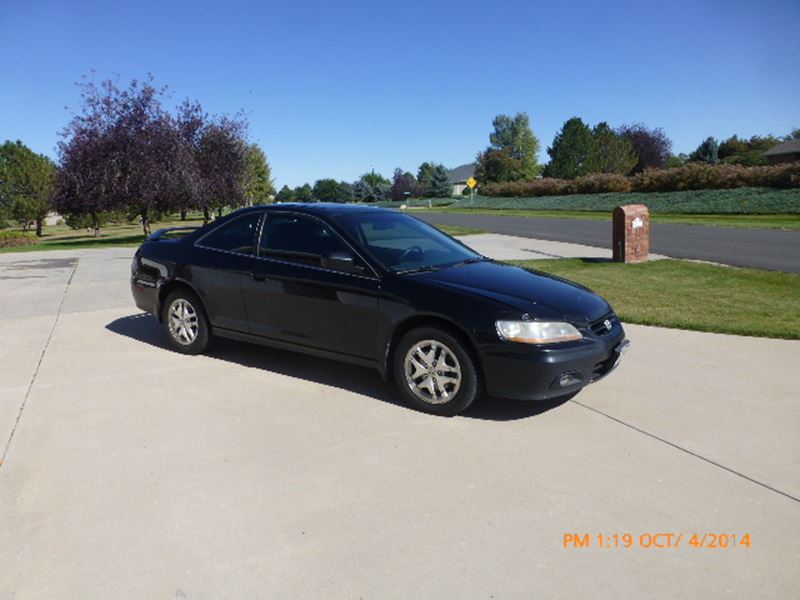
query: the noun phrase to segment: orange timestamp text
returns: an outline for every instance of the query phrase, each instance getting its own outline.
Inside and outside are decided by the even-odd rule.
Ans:
[[[562,547],[569,549],[612,548],[675,549],[683,548],[698,549],[752,548],[752,538],[750,533],[682,532],[655,532],[633,533],[629,532],[591,533],[585,532],[577,533],[563,533]]]

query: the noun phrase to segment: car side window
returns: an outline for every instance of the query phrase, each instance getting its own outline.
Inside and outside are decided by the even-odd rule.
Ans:
[[[314,219],[299,215],[268,215],[263,228],[259,250],[259,256],[284,260],[314,266],[321,266],[323,258],[334,252],[349,252],[346,246],[322,223]]]
[[[248,255],[254,254],[256,235],[261,213],[254,212],[235,219],[223,225],[201,239],[198,243],[205,247]]]

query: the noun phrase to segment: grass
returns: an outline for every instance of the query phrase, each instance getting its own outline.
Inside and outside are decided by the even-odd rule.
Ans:
[[[800,188],[785,189],[763,188],[738,188],[730,189],[677,191],[673,192],[580,194],[534,197],[496,197],[476,196],[473,201],[466,197],[435,199],[432,211],[438,212],[550,218],[568,218],[598,220],[608,220],[614,207],[624,204],[646,204],[650,210],[652,222],[659,223],[697,224],[708,226],[789,229],[800,230]],[[407,202],[409,207],[426,210],[428,202],[424,198]],[[401,204],[388,202],[383,204],[396,208]]]
[[[65,225],[60,225],[45,227],[43,236],[36,239],[35,243],[5,248],[0,248],[0,253],[13,252],[25,252],[49,250],[67,250],[108,247],[136,247],[142,243],[144,236],[141,226],[137,224],[109,224],[101,228],[100,236],[96,237],[84,229],[74,230]],[[177,217],[168,217],[160,221],[151,223],[151,230],[155,231],[160,228],[174,226],[185,226],[202,225],[202,220],[194,219],[189,219],[182,221]]]
[[[476,234],[482,234],[487,232],[483,230],[476,228],[460,226],[455,226],[439,224],[434,224],[435,227],[449,235],[454,236]]]
[[[729,267],[681,260],[660,260],[637,264],[595,262],[585,259],[553,259],[509,262],[562,277],[584,285],[606,298],[623,321],[672,328],[773,338],[800,339],[800,275],[759,270]]]
[[[800,214],[672,214],[651,213],[651,223],[671,223],[710,226],[748,228],[790,229],[795,230],[800,229]],[[425,212],[443,213],[478,214],[484,215],[535,218],[568,218],[588,220],[611,220],[611,211],[601,212],[579,211],[549,211],[530,209],[440,208],[435,208]]]
[[[621,204],[646,204],[653,213],[666,214],[792,214],[800,216],[800,188],[781,189],[767,188],[737,188],[729,189],[691,190],[644,193],[640,192],[620,193],[577,194],[557,196],[527,197],[493,197],[477,196],[472,204],[468,198],[456,199],[450,208],[529,209],[552,211],[572,211],[607,212]]]

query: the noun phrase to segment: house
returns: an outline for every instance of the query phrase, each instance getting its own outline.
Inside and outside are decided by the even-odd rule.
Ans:
[[[462,194],[465,188],[467,188],[467,180],[475,175],[476,163],[462,165],[450,170],[448,174],[450,183],[452,187],[451,195],[455,196],[463,195]]]
[[[778,145],[765,152],[764,155],[766,157],[768,164],[775,164],[792,162],[800,160],[800,139],[793,139]]]

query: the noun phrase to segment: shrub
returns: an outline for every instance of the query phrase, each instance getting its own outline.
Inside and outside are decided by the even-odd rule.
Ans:
[[[543,178],[532,181],[522,182],[489,183],[482,186],[481,193],[490,196],[513,197],[550,196],[583,193],[632,192],[631,178],[617,174],[593,174],[569,180],[553,178]]]
[[[12,247],[26,245],[36,243],[36,238],[32,235],[27,233],[16,231],[0,231],[0,248]]]
[[[741,165],[714,165],[702,163],[690,163],[681,168],[664,170],[647,170],[633,177],[633,190],[642,192],[714,189],[730,189],[742,187],[760,187],[783,188],[800,187],[800,163],[791,163],[783,165],[749,167]]]
[[[616,192],[665,192],[687,190],[718,189],[730,189],[744,187],[789,188],[800,187],[800,162],[768,166],[746,166],[734,164],[723,164],[689,163],[682,167],[663,169],[648,169],[633,176],[626,176],[615,174],[593,174],[570,180],[547,178],[535,180],[484,184],[481,189],[482,195],[496,197],[528,197]]]
[[[575,189],[575,193],[595,193],[618,192],[628,192],[632,191],[632,187],[631,178],[625,176],[620,174],[592,174],[577,179],[573,182]]]

